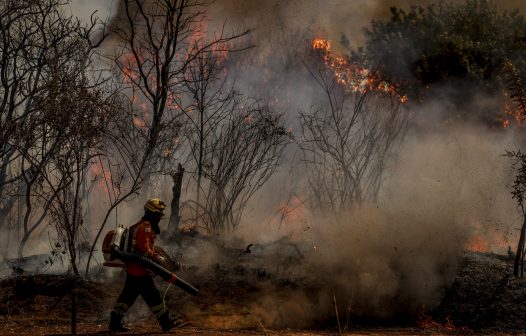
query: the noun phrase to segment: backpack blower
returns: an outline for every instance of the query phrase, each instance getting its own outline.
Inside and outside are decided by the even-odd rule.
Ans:
[[[160,277],[164,280],[177,286],[192,295],[197,295],[199,290],[167,269],[147,257],[131,253],[129,246],[130,237],[129,230],[119,226],[116,230],[112,230],[107,233],[103,241],[103,245],[102,249],[105,261],[102,265],[109,267],[124,267],[126,262],[134,262],[149,270]]]

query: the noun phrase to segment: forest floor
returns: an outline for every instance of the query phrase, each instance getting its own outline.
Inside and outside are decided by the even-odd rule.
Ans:
[[[428,335],[432,336],[447,335],[499,335],[503,336],[514,335],[526,335],[526,332],[482,331],[459,331],[413,328],[375,328],[344,331],[340,335],[337,329],[320,331],[287,329],[283,330],[255,329],[243,329],[229,330],[190,326],[184,327],[163,333],[157,324],[148,320],[142,320],[129,325],[134,331],[117,335],[176,335],[199,336],[250,336],[254,335],[271,336],[324,336],[335,335],[356,336],[360,335],[377,336],[411,336]],[[28,317],[23,319],[0,319],[0,335],[32,335],[39,336],[70,335],[71,331],[68,320],[50,322],[49,320],[42,320]],[[107,331],[107,325],[84,322],[78,322],[77,329],[77,335],[115,335]]]
[[[316,331],[304,330],[293,330],[289,329],[283,330],[262,330],[242,329],[234,330],[212,329],[204,327],[185,327],[177,329],[164,333],[160,331],[158,326],[150,321],[141,321],[129,326],[133,328],[133,332],[123,333],[118,333],[118,335],[170,335],[203,336],[250,336],[254,335],[271,336],[326,336],[335,335],[356,336],[360,335],[377,336],[414,336],[427,335],[431,336],[452,335],[488,335],[513,336],[526,335],[526,332],[482,331],[457,331],[409,328],[383,328],[365,329],[345,331],[339,334],[337,330]],[[31,335],[40,336],[71,335],[70,327],[67,325],[68,321],[62,321],[63,323],[52,324],[40,323],[34,319],[30,322],[24,323],[18,319],[12,320],[7,320],[0,319],[0,335]],[[80,322],[77,327],[77,335],[116,335],[108,332],[105,325]]]
[[[492,254],[467,252],[453,284],[446,291],[441,304],[432,311],[426,313],[424,323],[406,319],[396,322],[379,323],[340,317],[342,335],[456,335],[460,334],[481,335],[526,335],[526,280],[512,278],[508,257]],[[312,325],[300,325],[291,328],[279,321],[288,321],[281,316],[273,316],[273,325],[252,304],[270,288],[268,279],[259,285],[253,278],[253,270],[240,267],[238,263],[234,269],[218,264],[208,271],[209,279],[187,279],[194,283],[201,283],[203,289],[201,295],[192,297],[180,290],[157,283],[171,311],[183,314],[189,325],[168,333],[161,333],[158,325],[141,299],[129,311],[125,322],[134,332],[129,335],[214,335],[237,336],[244,335],[315,336],[338,335],[338,323],[332,314],[321,315]],[[124,279],[122,274],[113,275],[110,281],[85,281],[77,282],[76,296],[72,295],[72,279],[62,275],[41,274],[12,276],[0,281],[0,335],[71,335],[71,316],[72,298],[77,297],[77,334],[82,335],[107,335],[108,317]],[[284,296],[298,286],[293,281],[283,282],[281,278],[277,286],[270,289],[277,296]],[[280,309],[269,304],[265,309],[271,311]],[[256,275],[270,277],[259,270]]]

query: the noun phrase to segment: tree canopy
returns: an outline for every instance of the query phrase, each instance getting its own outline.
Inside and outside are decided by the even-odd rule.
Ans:
[[[469,0],[465,3],[460,5],[444,1],[426,6],[413,6],[407,12],[399,8],[391,7],[391,15],[388,21],[374,21],[370,28],[366,30],[366,43],[363,51],[373,67],[379,68],[388,79],[404,84],[409,93],[418,93],[423,88],[435,83],[460,80],[464,84],[466,80],[491,90],[500,87],[502,83],[501,78],[506,62],[511,61],[524,79],[526,72],[526,19],[516,10],[511,12],[499,10],[493,1],[485,0]]]

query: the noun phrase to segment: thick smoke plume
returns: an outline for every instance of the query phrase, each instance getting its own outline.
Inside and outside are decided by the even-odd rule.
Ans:
[[[292,277],[299,277],[318,290],[305,289],[283,293],[271,291],[252,308],[272,323],[297,326],[324,317],[324,311],[330,314],[335,296],[342,311],[350,306],[355,317],[410,318],[424,306],[431,308],[439,303],[447,287],[451,284],[458,269],[461,257],[474,235],[487,242],[495,252],[504,253],[508,246],[514,244],[517,213],[506,186],[511,179],[508,161],[502,156],[504,148],[514,148],[519,145],[513,132],[490,131],[486,128],[470,125],[460,125],[423,133],[411,131],[403,147],[398,165],[389,171],[389,175],[380,204],[357,207],[338,218],[310,215],[307,221],[302,220],[282,223],[282,230],[303,249],[305,258],[300,265],[288,265]],[[271,313],[267,308],[270,304],[288,310],[287,314],[279,308]],[[282,254],[294,255],[296,251],[283,249]],[[267,267],[272,270],[274,260],[269,260]]]

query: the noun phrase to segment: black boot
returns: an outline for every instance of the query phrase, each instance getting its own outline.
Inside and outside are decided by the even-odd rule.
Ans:
[[[122,321],[123,316],[114,312],[111,312],[111,317],[109,326],[109,330],[115,332],[128,332],[130,329],[123,326]]]
[[[187,325],[190,324],[181,317],[174,318],[170,317],[170,316],[169,312],[166,312],[158,318],[160,324],[163,331],[166,332],[174,328],[178,327],[182,327]]]
[[[163,331],[166,332],[172,329],[173,325],[173,322],[168,311],[165,312],[165,313],[160,316],[159,316],[158,320]]]

